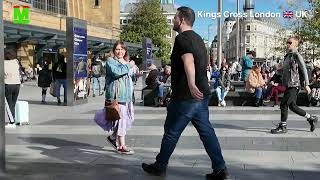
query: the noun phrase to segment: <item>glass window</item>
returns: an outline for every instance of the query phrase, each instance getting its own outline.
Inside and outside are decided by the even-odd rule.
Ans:
[[[94,0],[94,6],[100,6],[100,0]]]
[[[33,8],[39,9],[54,13],[65,15],[67,15],[67,0],[32,0]]]
[[[250,31],[250,25],[247,25],[246,28],[247,31]]]
[[[250,36],[246,36],[246,43],[249,44],[250,42]]]
[[[250,50],[249,48],[246,48],[246,54],[248,54]]]
[[[19,0],[19,1],[27,3],[31,3],[31,0]]]

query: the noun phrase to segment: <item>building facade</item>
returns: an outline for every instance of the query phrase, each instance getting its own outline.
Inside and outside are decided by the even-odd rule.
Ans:
[[[240,47],[237,47],[236,42],[236,26],[237,26],[235,18],[227,18],[224,24],[223,49],[227,61],[236,61],[236,49],[239,48],[240,52],[239,56],[240,58],[245,55],[252,50],[256,52],[255,62],[270,62],[271,64],[277,60],[283,57],[283,53],[275,51],[275,47],[283,46],[280,32],[283,28],[276,18],[262,17],[257,18],[248,16],[247,18],[241,18],[239,22],[240,26]],[[244,12],[249,15],[254,13],[254,5],[253,1],[246,1],[244,8]],[[232,28],[231,32],[230,30],[231,26]]]
[[[73,17],[87,21],[88,50],[89,55],[94,50],[106,49],[110,48],[113,41],[119,39],[120,29],[120,25],[119,21],[120,15],[120,5],[119,0],[110,0],[106,1],[102,0],[4,0],[3,3],[4,35],[5,45],[16,48],[18,57],[21,61],[23,66],[32,65],[44,57],[41,53],[45,50],[49,49],[53,52],[60,49],[64,49],[66,44],[66,17]],[[30,6],[29,14],[30,24],[13,24],[13,12],[14,6]],[[96,48],[97,44],[101,46]]]

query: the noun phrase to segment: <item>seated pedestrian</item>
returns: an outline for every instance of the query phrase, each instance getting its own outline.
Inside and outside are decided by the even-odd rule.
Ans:
[[[230,89],[230,84],[231,86],[230,79],[230,75],[226,66],[223,66],[222,68],[221,66],[219,78],[217,79],[217,83],[218,85],[216,89],[216,91],[218,99],[218,106],[226,106],[225,98]]]
[[[251,71],[249,71],[248,80],[247,78],[246,85],[246,90],[251,93],[255,93],[255,101],[254,105],[255,107],[259,107],[260,106],[262,102],[263,96],[266,90],[265,87],[266,85],[261,73],[259,65],[255,65]]]
[[[314,79],[310,85],[311,93],[309,96],[309,101],[312,106],[319,106],[320,102],[320,73],[318,73],[317,73]],[[320,70],[318,71],[320,72]]]
[[[218,86],[219,79],[220,75],[220,70],[219,70],[217,65],[214,65],[213,67],[213,71],[211,75],[210,81],[209,85],[210,83],[210,91],[213,92],[215,91]]]
[[[273,76],[270,80],[269,86],[270,84],[270,90],[266,98],[265,102],[269,102],[271,98],[275,97],[274,98],[274,106],[277,107],[280,105],[279,100],[278,94],[279,95],[285,92],[286,88],[282,85],[282,69],[281,65],[278,65],[276,68],[275,74]]]
[[[165,99],[164,99],[169,91],[171,84],[171,66],[167,65],[166,65],[164,69],[164,72],[162,72],[158,79],[160,83],[158,86],[156,104],[158,106],[164,106],[164,103]]]

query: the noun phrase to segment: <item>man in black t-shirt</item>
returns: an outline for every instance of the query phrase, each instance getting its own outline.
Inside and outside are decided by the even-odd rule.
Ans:
[[[164,127],[165,131],[163,137],[160,152],[156,158],[156,162],[152,164],[147,164],[143,163],[142,167],[147,173],[159,176],[165,175],[167,165],[171,155],[173,152],[181,134],[190,121],[197,130],[208,154],[212,162],[213,173],[206,175],[207,179],[226,179],[228,174],[224,159],[222,155],[220,145],[213,128],[209,120],[208,104],[210,92],[206,71],[208,62],[206,48],[201,37],[192,30],[192,28],[195,18],[195,14],[193,10],[187,7],[179,7],[174,18],[174,25],[173,30],[177,31],[179,34],[176,38],[171,57],[172,72],[171,75],[172,100],[168,106],[168,110],[166,120]]]

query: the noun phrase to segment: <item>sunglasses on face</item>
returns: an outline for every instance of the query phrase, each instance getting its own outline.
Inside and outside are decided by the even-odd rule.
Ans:
[[[289,41],[286,43],[291,45],[293,43]]]

